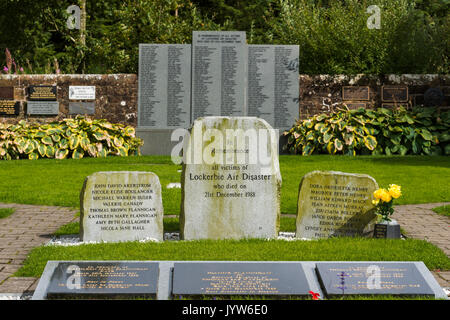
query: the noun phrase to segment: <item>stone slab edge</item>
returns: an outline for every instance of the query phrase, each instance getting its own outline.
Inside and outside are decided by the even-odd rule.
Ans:
[[[323,299],[324,295],[319,283],[318,277],[315,270],[317,263],[334,263],[338,264],[369,262],[369,261],[152,261],[121,260],[119,261],[110,260],[106,261],[64,261],[48,261],[34,294],[31,300],[45,300],[51,277],[55,269],[59,263],[70,262],[70,263],[85,262],[99,263],[104,262],[119,262],[123,263],[140,262],[154,262],[159,263],[159,275],[157,288],[157,300],[170,300],[172,288],[173,271],[174,263],[206,263],[204,264],[213,263],[291,263],[300,264],[304,271],[309,286],[312,291],[320,294],[320,299]],[[445,292],[422,261],[371,261],[369,263],[393,263],[397,264],[408,263],[412,263],[416,266],[423,276],[426,282],[434,292],[436,299],[441,299],[450,300]]]

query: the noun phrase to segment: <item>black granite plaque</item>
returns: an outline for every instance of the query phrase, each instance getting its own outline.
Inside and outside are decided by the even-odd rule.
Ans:
[[[219,263],[175,263],[174,267],[173,286],[172,291],[173,295],[196,296],[206,295],[227,296],[233,295],[268,296],[277,296],[308,295],[310,290],[304,271],[301,264],[291,263]]]
[[[434,295],[434,293],[417,267],[414,263],[394,263],[366,262],[344,263],[335,262],[337,263],[316,263],[316,270],[319,280],[326,296],[339,295]]]
[[[51,278],[47,292],[47,299],[62,298],[74,298],[78,299],[89,298],[106,298],[143,297],[152,297],[156,296],[159,273],[159,264],[155,262],[61,262],[55,269]]]
[[[86,115],[90,115],[95,114],[95,102],[69,102],[69,114],[74,115],[79,114]]]
[[[20,102],[18,101],[4,100],[0,100],[0,115],[19,115],[20,111]]]
[[[345,100],[365,101],[369,101],[370,88],[366,86],[365,87],[361,86],[343,86],[342,89],[342,99]]]
[[[14,87],[0,87],[0,99],[3,100],[13,100],[14,98]]]
[[[382,89],[382,101],[385,102],[392,102],[396,103],[401,102],[408,102],[408,87],[406,86],[383,86]]]
[[[445,98],[444,94],[440,88],[430,88],[425,92],[424,97],[424,102],[425,106],[431,107],[436,106],[440,106],[444,103]]]
[[[56,86],[29,86],[28,89],[28,99],[31,101],[56,101],[57,99],[57,90]]]

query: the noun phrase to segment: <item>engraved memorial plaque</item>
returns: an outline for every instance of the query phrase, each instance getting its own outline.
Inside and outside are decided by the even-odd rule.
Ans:
[[[344,102],[344,106],[345,104],[350,110],[354,110],[358,109],[363,108],[365,109],[367,106],[367,104],[363,102]]]
[[[59,102],[57,101],[28,101],[27,104],[27,114],[32,115],[58,115],[59,111]]]
[[[408,102],[408,87],[406,86],[383,86],[382,89],[382,101],[385,102],[391,102],[395,103],[404,102]]]
[[[238,262],[234,263],[180,263],[174,263],[173,287],[172,291],[173,295],[197,296],[202,295],[214,295],[219,296],[240,295],[263,296],[276,296],[309,295],[310,288],[303,268],[300,263],[241,263]]]
[[[159,263],[155,262],[119,262],[107,261],[103,262],[76,261],[72,262],[60,262],[54,271],[51,277],[47,293],[47,299],[75,298],[79,299],[88,298],[104,298],[147,297],[156,297],[159,272]]]
[[[0,100],[13,100],[14,98],[14,87],[0,87]]]
[[[192,121],[200,117],[213,116],[244,116],[246,113],[245,107],[246,101],[245,97],[246,85],[247,56],[246,33],[238,31],[193,31],[192,58]]]
[[[96,88],[95,86],[69,86],[69,99],[72,100],[95,100],[95,96]]]
[[[69,114],[74,115],[79,114],[83,114],[90,115],[95,114],[95,102],[69,102]]]
[[[268,122],[272,127],[284,130],[290,128],[299,116],[298,107],[299,85],[298,69],[299,49],[299,45],[248,45],[248,81],[247,104],[248,116],[253,116],[262,118]]]
[[[56,86],[29,86],[28,89],[28,99],[31,101],[56,101],[57,99],[57,90]]]
[[[342,99],[345,100],[366,101],[370,100],[369,99],[370,89],[369,87],[356,86],[343,86],[342,89]]]
[[[20,103],[19,101],[1,100],[0,101],[0,115],[6,116],[13,115],[19,115],[20,111]]]
[[[162,129],[171,128],[188,128],[190,124],[190,100],[191,78],[191,45],[187,44],[140,44],[139,49],[139,77],[138,128]]]
[[[327,263],[320,262],[316,264],[316,271],[320,282],[327,296],[338,295],[434,295],[434,293],[426,281],[423,275],[414,263],[377,262]]]

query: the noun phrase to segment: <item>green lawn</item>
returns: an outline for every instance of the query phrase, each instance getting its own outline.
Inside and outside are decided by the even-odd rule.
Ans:
[[[419,261],[423,261],[430,270],[450,270],[450,259],[439,249],[426,241],[410,239],[406,240],[358,238],[332,238],[328,239],[310,241],[256,240],[257,239],[236,241],[232,240],[175,241],[168,241],[157,243],[145,243],[133,242],[94,244],[88,244],[77,246],[43,246],[33,249],[21,269],[14,275],[22,277],[40,277],[48,260],[193,260],[259,261]]]
[[[5,218],[9,216],[15,212],[15,209],[13,208],[1,208],[0,211],[0,219]]]
[[[450,217],[450,205],[445,205],[443,206],[437,207],[433,209],[433,211],[441,215],[445,216]]]
[[[85,177],[97,171],[125,170],[140,171],[152,171],[159,176],[163,190],[163,206],[166,214],[179,214],[181,197],[181,189],[166,189],[166,185],[171,182],[179,182],[181,166],[173,164],[168,156],[143,156],[139,157],[118,157],[57,160],[53,159],[0,161],[0,202],[31,204],[54,205],[73,207],[79,207],[79,194]],[[296,214],[298,187],[303,174],[316,170],[330,170],[368,174],[375,178],[380,186],[386,186],[392,182],[402,186],[403,195],[395,204],[405,204],[450,201],[450,185],[447,180],[450,175],[450,157],[403,156],[380,157],[368,156],[349,157],[343,156],[313,156],[307,157],[286,155],[280,157],[281,174],[283,179],[281,209],[283,213]]]

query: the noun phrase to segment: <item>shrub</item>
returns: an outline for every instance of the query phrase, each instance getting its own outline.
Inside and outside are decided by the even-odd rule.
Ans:
[[[392,110],[381,108],[374,110],[361,108],[357,110],[350,110],[344,106],[333,113],[317,115],[309,119],[300,121],[284,134],[288,136],[288,143],[283,147],[293,153],[300,153],[304,155],[318,154],[322,153],[351,155],[362,154],[385,155],[397,154],[404,155],[408,154],[433,155],[450,154],[450,111],[438,113],[436,108],[414,108],[411,112],[402,107]]]
[[[84,156],[93,157],[105,157],[109,155],[125,156],[132,155],[140,155],[139,148],[143,143],[141,139],[135,137],[135,128],[118,124],[112,124],[104,120],[92,120],[78,115],[75,119],[65,119],[61,121],[42,125],[34,124],[30,124],[26,121],[22,120],[17,124],[13,125],[9,124],[0,124],[0,159],[7,160],[25,158],[31,159],[46,158],[51,158],[62,159],[70,157],[77,159],[83,158]]]

